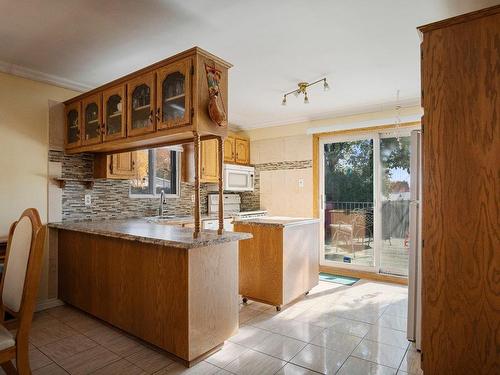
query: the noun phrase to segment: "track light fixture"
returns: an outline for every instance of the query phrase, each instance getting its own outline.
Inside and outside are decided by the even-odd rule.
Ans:
[[[282,104],[284,107],[287,103],[287,96],[293,94],[297,97],[301,94],[305,95],[304,96],[304,104],[308,104],[309,102],[308,94],[307,92],[307,88],[318,83],[323,82],[323,85],[324,91],[328,91],[330,88],[329,84],[327,83],[326,78],[323,78],[311,83],[305,82],[299,82],[298,84],[298,88],[292,91],[285,93],[283,97]]]

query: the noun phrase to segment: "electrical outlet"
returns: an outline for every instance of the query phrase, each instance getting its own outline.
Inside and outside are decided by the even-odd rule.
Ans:
[[[303,188],[304,186],[304,180],[305,179],[301,178],[298,180],[298,184],[299,188]]]
[[[192,203],[196,202],[195,201],[195,195],[193,194],[192,193],[191,198]]]
[[[89,194],[85,194],[85,206],[91,206],[91,195]]]

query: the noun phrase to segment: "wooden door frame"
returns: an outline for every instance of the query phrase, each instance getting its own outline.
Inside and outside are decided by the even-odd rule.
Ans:
[[[156,100],[156,75],[155,71],[152,71],[134,78],[128,82],[126,90],[127,92],[127,134],[129,137],[142,135],[156,131],[156,117],[154,111]],[[132,96],[135,89],[142,84],[149,86],[150,90],[150,126],[139,129],[132,129],[132,109],[133,103]]]
[[[100,92],[96,94],[92,95],[82,99],[81,103],[81,117],[82,121],[81,126],[82,131],[81,144],[85,146],[97,144],[102,142],[103,137],[102,126],[103,111],[102,110],[102,96]],[[86,140],[85,137],[86,130],[85,115],[85,110],[87,105],[92,103],[96,103],[98,108],[97,122],[98,128],[98,136],[94,139]]]
[[[108,89],[102,92],[102,108],[103,142],[124,138],[126,137],[127,119],[127,114],[128,110],[127,105],[127,96],[126,85],[122,84]],[[120,133],[108,136],[107,133],[107,99],[114,95],[120,95],[122,99],[122,108],[121,129]]]

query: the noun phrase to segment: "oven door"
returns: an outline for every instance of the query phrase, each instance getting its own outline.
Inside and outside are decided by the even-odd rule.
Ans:
[[[254,191],[254,169],[251,167],[242,168],[244,167],[225,167],[224,182],[224,189],[227,191]]]

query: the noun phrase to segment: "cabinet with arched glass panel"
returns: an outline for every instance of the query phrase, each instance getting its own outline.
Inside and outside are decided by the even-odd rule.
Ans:
[[[191,58],[186,58],[174,64],[169,65],[157,71],[157,109],[156,113],[157,121],[157,128],[162,129],[190,124],[191,92],[191,67],[192,65]]]
[[[96,94],[82,99],[83,123],[83,134],[82,145],[89,145],[99,143],[102,141],[101,116],[101,94]]]
[[[103,137],[103,141],[109,141],[126,137],[126,126],[125,85],[119,85],[103,92],[103,126],[104,132]]]
[[[65,120],[66,124],[65,131],[65,143],[67,149],[77,147],[81,145],[81,101],[76,101],[66,105],[65,110]]]
[[[128,136],[132,136],[144,134],[155,131],[155,120],[156,118],[154,110],[155,96],[155,72],[150,72],[128,81],[127,88],[127,109],[127,126]]]

